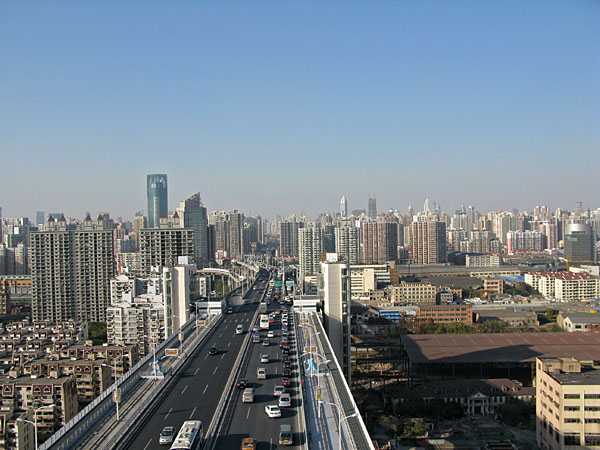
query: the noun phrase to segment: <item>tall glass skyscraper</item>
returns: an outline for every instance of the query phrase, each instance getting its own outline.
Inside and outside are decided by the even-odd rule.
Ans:
[[[159,227],[161,216],[167,216],[168,212],[167,178],[167,174],[148,174],[147,179],[148,216],[148,228],[155,228]]]

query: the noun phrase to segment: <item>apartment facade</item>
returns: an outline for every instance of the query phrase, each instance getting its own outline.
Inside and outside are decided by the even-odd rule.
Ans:
[[[600,370],[591,368],[585,367],[575,358],[536,358],[536,439],[540,448],[544,450],[560,450],[572,448],[600,448]]]

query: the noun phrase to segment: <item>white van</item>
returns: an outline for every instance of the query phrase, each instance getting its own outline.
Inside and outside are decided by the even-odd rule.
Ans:
[[[246,403],[247,402],[254,402],[254,389],[250,387],[244,390],[242,397],[242,402]]]
[[[266,369],[261,367],[260,366],[257,370],[257,378],[260,379],[267,379]]]
[[[242,325],[240,324],[241,325],[237,325],[235,332],[238,335],[240,335],[244,333],[244,330]]]

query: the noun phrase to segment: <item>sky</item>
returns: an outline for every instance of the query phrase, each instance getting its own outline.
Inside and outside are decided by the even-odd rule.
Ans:
[[[482,212],[497,209],[531,209],[537,204],[574,209],[576,200],[593,209],[600,207],[598,185],[600,146],[600,1],[591,0],[326,1],[60,1],[0,1],[0,204],[6,217],[33,216],[36,210],[65,212],[69,216],[82,217],[85,211],[109,211],[113,217],[132,217],[135,211],[146,209],[146,174],[168,173],[170,208],[199,190],[208,210],[239,210],[272,218],[273,214],[338,212],[340,196],[346,195],[350,209],[366,209],[369,194],[376,196],[379,210],[421,208],[426,196],[450,213],[464,202]]]

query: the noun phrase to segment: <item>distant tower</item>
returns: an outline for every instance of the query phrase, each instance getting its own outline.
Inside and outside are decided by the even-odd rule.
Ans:
[[[148,210],[148,228],[158,228],[160,223],[160,217],[167,217],[168,211],[167,178],[167,174],[149,174],[147,177],[147,188]]]
[[[340,212],[342,217],[347,217],[348,215],[348,208],[347,201],[344,195],[341,199],[340,202]]]
[[[432,214],[429,206],[429,200],[430,199],[426,198],[424,203],[424,207],[423,212],[428,215]]]
[[[377,210],[376,197],[374,196],[370,196],[368,200],[368,217],[372,218],[376,218],[377,216]]]

